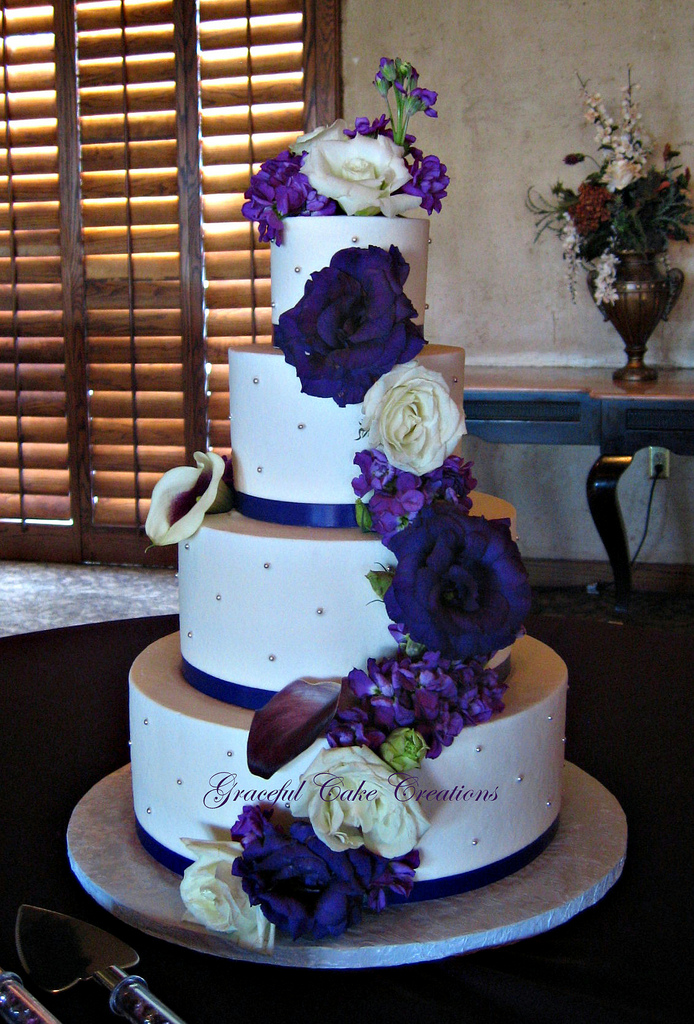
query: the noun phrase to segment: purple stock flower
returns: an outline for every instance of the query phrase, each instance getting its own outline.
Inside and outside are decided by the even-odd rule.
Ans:
[[[412,655],[403,647],[392,657],[368,661],[366,671],[354,669],[344,682],[345,700],[328,728],[327,737],[331,746],[365,745],[378,752],[387,735],[400,726],[414,727],[429,747],[426,758],[437,758],[444,747],[449,746],[464,727],[485,721],[503,708],[503,694],[507,687],[500,682],[495,671],[484,667],[483,661],[472,660],[468,662],[446,658],[434,650]]]
[[[469,516],[460,508],[447,502],[437,502],[421,511],[412,525],[391,537],[387,545],[398,559],[392,581],[383,598],[392,622],[401,623],[414,641],[450,657],[465,659],[489,653],[509,645],[516,637],[530,608],[530,584],[517,547],[512,540],[507,520],[487,520],[480,516]]]
[[[379,534],[385,543],[397,532],[413,521],[422,508],[438,500],[444,500],[460,506],[463,510],[470,510],[472,503],[468,493],[477,485],[472,475],[472,463],[466,463],[457,456],[449,456],[440,468],[420,476],[391,466],[384,453],[376,449],[367,449],[357,453],[353,461],[362,472],[351,483],[359,500],[357,504],[357,519],[366,533],[370,530]],[[370,494],[366,503],[360,500]]]
[[[433,109],[438,97],[435,91],[422,88],[416,88],[411,90],[410,97],[418,102],[414,109],[418,111],[423,111],[427,116],[434,117],[438,116],[437,112]]]
[[[306,285],[303,297],[293,308],[282,313],[275,331],[275,345],[283,351],[287,362],[296,368],[304,393],[318,397],[331,397],[339,406],[360,403],[373,383],[397,364],[412,360],[426,343],[420,327],[414,323],[415,308],[402,289],[410,269],[395,245],[387,251],[374,245],[364,249],[351,247],[337,252],[327,267],[312,274]]]
[[[355,125],[354,129],[344,129],[343,134],[350,138],[354,138],[358,135],[372,136],[376,136],[380,134],[387,134],[386,129],[389,122],[386,115],[382,115],[371,123],[367,117],[357,117],[355,121]]]
[[[282,221],[286,216],[307,215],[331,215],[336,213],[337,208],[334,201],[317,193],[301,170],[303,156],[284,151],[275,158],[264,162],[258,172],[252,177],[250,186],[244,194],[247,201],[242,208],[242,213],[249,219],[258,222],[260,241],[275,241],[280,245],[282,240]]]
[[[438,157],[431,155],[422,157],[417,155],[410,170],[411,174],[411,180],[401,187],[401,191],[411,195],[420,196],[422,200],[421,206],[431,215],[433,211],[440,212],[442,207],[441,200],[447,196],[446,190],[450,180],[446,173],[447,169],[446,165],[441,163]]]
[[[234,861],[232,872],[239,877],[252,905],[259,905],[266,918],[295,939],[303,935],[318,939],[341,934],[347,927],[359,923],[364,905],[376,911],[384,909],[387,891],[406,896],[411,892],[419,857],[416,849],[401,858],[390,860],[368,851],[365,847],[334,852],[319,839],[308,822],[296,820],[290,825],[288,834],[272,823],[270,811],[247,805],[232,829],[232,837],[241,840],[245,852]]]

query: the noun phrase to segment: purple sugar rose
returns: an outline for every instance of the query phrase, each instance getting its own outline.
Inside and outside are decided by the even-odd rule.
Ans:
[[[275,330],[275,345],[283,351],[287,362],[296,368],[304,393],[318,397],[332,398],[340,406],[360,403],[373,383],[397,364],[412,360],[426,343],[420,327],[413,322],[417,312],[402,289],[410,270],[397,247],[391,246],[389,252],[374,245],[365,249],[352,247],[341,250],[334,255],[329,266],[312,274],[306,284],[303,297],[294,307],[281,315]]]
[[[506,520],[487,520],[479,516],[470,516],[458,507],[445,502],[437,502],[421,511],[412,525],[391,537],[387,545],[398,559],[391,584],[385,593],[384,601],[391,621],[402,624],[413,640],[448,657],[464,659],[487,654],[507,646],[515,639],[530,608],[531,593],[527,575]]]
[[[231,831],[234,839],[240,840],[244,848],[243,854],[234,861],[232,872],[242,879],[242,885],[252,905],[259,905],[266,918],[295,939],[303,935],[317,939],[341,934],[347,927],[359,923],[364,905],[376,911],[383,909],[388,891],[407,896],[411,891],[420,857],[415,849],[401,858],[390,860],[368,851],[365,847],[336,852],[319,840],[309,822],[296,820],[290,825],[288,834],[271,822],[271,810],[246,805]]]

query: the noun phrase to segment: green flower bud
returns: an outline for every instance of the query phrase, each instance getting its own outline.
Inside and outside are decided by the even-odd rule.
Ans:
[[[421,734],[411,727],[400,727],[391,732],[380,748],[380,757],[397,772],[405,772],[419,767],[429,748]]]

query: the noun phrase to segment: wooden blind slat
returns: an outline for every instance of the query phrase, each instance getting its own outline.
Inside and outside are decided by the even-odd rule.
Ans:
[[[89,559],[105,552],[144,552],[144,539],[139,540],[153,485],[162,473],[189,460],[193,447],[229,448],[227,347],[251,340],[262,344],[270,341],[269,249],[240,214],[252,170],[288,145],[304,126],[303,9],[314,10],[308,0],[110,0],[54,6],[29,0],[9,0],[5,7],[0,94],[0,517],[18,522],[13,551],[29,550],[34,522],[63,522],[62,533],[80,537],[77,549],[58,542],[54,551],[79,550]]]

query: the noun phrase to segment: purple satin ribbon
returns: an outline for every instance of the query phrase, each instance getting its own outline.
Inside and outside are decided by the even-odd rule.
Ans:
[[[339,504],[304,503],[284,501],[262,498],[236,491],[234,500],[235,508],[247,518],[284,525],[324,528],[355,528],[356,524],[355,503]]]
[[[411,895],[407,897],[391,893],[387,893],[387,903],[392,904],[409,903],[451,896],[483,887],[499,880],[521,869],[542,853],[554,836],[560,821],[558,815],[542,835],[522,849],[487,866],[443,878],[419,881],[415,881]],[[136,818],[136,831],[142,846],[154,859],[180,876],[193,860],[166,847],[148,833]]]

